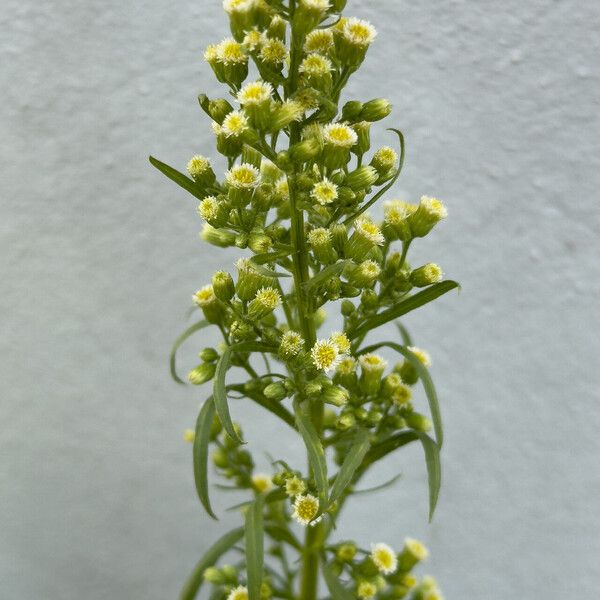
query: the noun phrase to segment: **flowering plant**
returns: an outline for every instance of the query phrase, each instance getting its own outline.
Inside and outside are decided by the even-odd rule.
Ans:
[[[208,492],[209,454],[219,475],[232,482],[234,489],[249,491],[249,498],[241,507],[246,524],[227,533],[210,548],[186,584],[180,598],[193,599],[205,583],[213,586],[211,598],[224,600],[317,599],[320,573],[333,600],[364,598],[434,600],[442,597],[433,578],[413,576],[413,569],[428,553],[420,542],[407,538],[398,552],[380,541],[366,550],[353,541],[332,541],[336,520],[363,475],[385,456],[412,442],[422,443],[428,475],[430,518],[435,508],[440,485],[441,418],[436,394],[429,372],[430,356],[412,344],[410,336],[397,319],[457,287],[454,281],[442,281],[441,268],[432,262],[413,269],[406,260],[411,243],[427,235],[447,213],[441,201],[424,195],[417,205],[394,199],[385,203],[383,223],[368,216],[367,210],[391,188],[402,170],[405,143],[401,131],[391,129],[398,137],[400,154],[390,147],[378,148],[370,157],[370,127],[390,113],[392,105],[385,99],[339,101],[349,77],[357,71],[377,33],[369,22],[341,16],[345,0],[224,0],[233,36],[207,48],[204,56],[219,81],[228,87],[232,99],[199,97],[200,106],[212,121],[217,149],[229,163],[223,182],[218,180],[208,159],[197,155],[188,162],[188,176],[151,157],[152,165],[200,200],[198,211],[205,223],[201,238],[218,247],[235,246],[248,252],[236,262],[237,277],[220,270],[192,298],[205,317],[179,336],[170,359],[175,379],[175,353],[183,341],[204,327],[214,325],[224,337],[220,348],[204,348],[187,379],[196,386],[212,381],[212,394],[204,401],[194,430],[186,435],[193,444],[194,475],[199,499],[209,515],[216,518]],[[252,455],[244,444],[242,430],[231,418],[228,400],[238,397],[259,404],[303,439],[308,454],[308,468],[275,459],[271,475],[256,473]],[[367,334],[390,322],[396,322],[400,340],[364,344]],[[220,558],[244,540],[243,557],[237,565],[218,565]],[[429,405],[430,418],[418,410],[412,394],[420,381]],[[331,331],[323,307],[330,302],[341,313],[339,330]],[[232,383],[228,372],[235,366],[247,375],[248,380]],[[378,351],[393,352],[400,360],[390,366]],[[255,356],[263,356],[265,369],[261,374]],[[298,535],[298,526],[305,528],[303,540]],[[247,83],[250,63],[255,72]]]

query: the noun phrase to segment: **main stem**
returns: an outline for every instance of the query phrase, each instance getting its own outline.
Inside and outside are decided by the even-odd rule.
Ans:
[[[293,172],[288,175],[288,182],[290,202],[291,240],[293,248],[294,288],[299,324],[307,347],[311,348],[316,341],[316,329],[314,319],[314,304],[311,297],[306,292],[306,284],[310,277],[304,225],[304,212],[298,207],[297,196],[297,168],[294,164]],[[323,526],[322,522],[306,530],[302,559],[300,594],[300,600],[316,600],[318,587],[319,553]],[[290,0],[290,16],[292,23],[290,61],[290,67],[287,90],[288,97],[297,90],[298,70],[303,39],[294,32],[293,17],[295,9],[295,0]],[[322,402],[314,400],[311,404],[311,417],[318,434],[321,435],[322,430],[324,407]],[[290,125],[290,146],[300,141],[300,130],[297,122]]]

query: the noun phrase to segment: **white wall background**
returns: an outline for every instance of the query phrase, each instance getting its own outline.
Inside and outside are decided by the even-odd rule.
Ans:
[[[173,338],[184,328],[189,296],[217,267],[230,266],[234,255],[200,245],[195,201],[148,166],[149,152],[181,168],[192,153],[211,151],[211,132],[194,99],[198,91],[218,92],[200,55],[207,44],[225,34],[225,19],[216,0],[137,1],[3,0],[0,20],[1,295],[0,596],[9,600],[175,599],[183,580],[209,543],[238,517],[227,513],[219,524],[206,519],[194,494],[190,448],[181,441],[182,430],[192,425],[204,391],[177,387],[169,378],[165,361]],[[596,595],[600,582],[598,353],[600,133],[600,4],[591,0],[397,2],[350,0],[349,12],[371,19],[381,31],[362,72],[352,80],[349,91],[364,99],[385,95],[396,105],[390,125],[402,127],[408,142],[407,163],[396,192],[414,199],[426,192],[445,199],[451,217],[417,250],[417,259],[438,261],[464,288],[406,319],[419,344],[431,350],[446,421],[445,483],[435,523],[427,526],[425,473],[419,449],[399,454],[382,466],[373,482],[404,472],[393,493],[354,502],[339,533],[366,543],[381,539],[398,546],[406,534],[425,538],[433,554],[427,569],[439,577],[449,599],[558,599]],[[261,460],[264,449],[299,456],[269,418],[239,403],[232,410],[246,421],[247,438]],[[187,346],[183,366],[190,366],[201,341]]]

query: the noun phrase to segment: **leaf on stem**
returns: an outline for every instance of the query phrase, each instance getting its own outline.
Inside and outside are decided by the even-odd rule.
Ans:
[[[367,430],[361,429],[358,430],[339,471],[333,483],[329,497],[329,503],[330,505],[339,499],[345,490],[351,483],[355,473],[362,463],[364,457],[370,446],[370,436]]]
[[[250,600],[260,600],[260,592],[263,574],[264,546],[263,513],[264,497],[262,494],[257,496],[248,509],[246,513],[245,524],[245,545],[248,595]]]
[[[186,384],[177,374],[176,369],[176,354],[180,346],[194,333],[208,326],[210,324],[205,320],[201,320],[191,326],[178,337],[174,343],[169,357],[170,373],[173,379],[180,384]]]
[[[405,299],[391,307],[365,320],[359,327],[348,334],[351,339],[355,339],[382,325],[418,308],[434,300],[455,288],[459,287],[458,283],[452,280],[448,280],[433,285]]]
[[[332,600],[355,600],[356,596],[342,584],[338,577],[333,572],[327,563],[324,556],[321,557],[323,575],[328,589],[331,595]]]
[[[211,395],[204,403],[200,411],[197,419],[193,449],[193,460],[194,476],[197,493],[202,505],[206,511],[213,519],[218,520],[211,506],[209,497],[208,486],[208,450],[210,438],[210,432],[215,412],[214,402]]]
[[[235,545],[244,535],[244,528],[240,527],[229,532],[222,537],[207,551],[199,562],[198,562],[180,594],[180,600],[193,600],[197,595],[204,581],[204,572],[208,567],[212,566],[217,562],[219,558]]]
[[[319,496],[320,512],[327,506],[328,486],[327,469],[325,454],[322,444],[311,420],[304,413],[299,403],[294,400],[294,406],[297,426],[303,438],[307,450],[309,462],[318,492]]]
[[[149,158],[150,163],[170,179],[197,198],[201,200],[206,196],[205,192],[193,180],[182,173],[155,158],[151,156]]]
[[[441,474],[440,451],[439,445],[425,433],[419,432],[418,435],[423,447],[424,451],[428,475],[429,501],[429,522],[432,520],[439,496],[441,485]]]
[[[341,274],[345,267],[353,261],[346,259],[337,262],[326,267],[305,283],[305,289],[307,294],[317,288],[321,284],[326,282],[330,278]]]

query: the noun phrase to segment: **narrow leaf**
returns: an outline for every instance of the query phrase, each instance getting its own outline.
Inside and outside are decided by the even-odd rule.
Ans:
[[[175,341],[170,354],[169,360],[171,377],[177,382],[184,385],[186,382],[179,378],[176,371],[176,354],[180,346],[194,333],[208,326],[210,324],[205,320],[201,320],[190,327],[181,334]]]
[[[331,504],[339,499],[345,490],[351,483],[354,475],[361,464],[365,455],[370,447],[370,438],[368,430],[360,430],[356,433],[355,438],[348,451],[341,467],[332,486],[329,498],[329,504]]]
[[[245,542],[246,564],[248,584],[248,592],[249,600],[260,600],[260,591],[263,574],[264,548],[263,511],[264,496],[258,495],[246,512],[245,527]]]
[[[307,293],[317,288],[320,284],[324,283],[329,279],[342,273],[343,269],[352,261],[348,260],[342,260],[326,267],[313,277],[306,282],[305,287]]]
[[[227,347],[220,357],[216,367],[213,383],[213,394],[216,410],[220,420],[225,430],[230,437],[238,443],[243,443],[235,431],[228,406],[227,393],[225,382],[226,374],[230,366],[232,352],[273,351],[273,347],[257,342],[241,342]]]
[[[441,486],[441,475],[440,452],[439,445],[427,435],[423,433],[419,433],[419,438],[423,446],[428,474],[429,500],[429,521],[431,522],[437,503]]]
[[[253,264],[253,268],[259,273],[267,277],[272,278],[291,277],[291,274],[287,273],[278,272],[268,268],[259,263],[258,263],[251,259],[251,261]]]
[[[324,557],[322,557],[322,569],[324,578],[328,589],[331,595],[332,600],[355,600],[356,596],[342,584],[338,577],[332,571],[330,566],[326,562]]]
[[[428,370],[417,357],[417,356],[405,347],[392,342],[384,342],[372,345],[360,350],[360,354],[374,351],[381,347],[389,347],[403,355],[414,367],[423,385],[428,401],[432,418],[437,444],[441,448],[443,444],[443,428],[440,408],[436,390]]]
[[[367,319],[356,329],[349,333],[349,338],[355,339],[382,325],[418,308],[434,300],[455,288],[459,287],[458,283],[452,280],[448,280],[433,285],[405,299],[391,307]]]
[[[417,440],[418,438],[417,434],[412,431],[404,431],[395,434],[372,446],[366,455],[365,460],[366,465],[370,465],[386,456],[397,449]]]
[[[197,198],[202,200],[206,195],[202,189],[193,180],[182,173],[155,158],[151,156],[149,158],[151,164],[155,167],[170,179]]]
[[[274,262],[280,259],[285,258],[289,256],[293,249],[291,248],[288,250],[282,250],[271,252],[257,254],[252,257],[252,262],[256,265],[260,265]]]
[[[413,345],[411,336],[410,335],[408,331],[400,322],[396,322],[396,325],[398,329],[402,339],[403,343],[403,345],[407,346],[411,346]]]
[[[264,529],[269,536],[276,541],[283,542],[298,550],[302,550],[302,545],[294,535],[293,533],[289,531],[286,527],[278,525],[266,525]]]
[[[307,450],[309,462],[319,495],[320,505],[321,512],[327,504],[328,489],[327,468],[324,450],[318,435],[310,418],[305,415],[297,400],[294,404],[297,426],[303,438]]]
[[[214,565],[223,554],[224,554],[244,536],[244,528],[240,527],[229,532],[219,539],[204,555],[202,559],[198,562],[180,594],[180,600],[193,600],[197,595],[204,581],[204,571],[209,567]]]
[[[402,473],[397,475],[381,484],[371,487],[353,491],[351,495],[368,494],[377,492],[392,486],[402,477]]]
[[[215,412],[214,402],[211,395],[204,403],[200,411],[197,419],[193,449],[193,462],[195,483],[198,496],[204,508],[209,515],[216,520],[217,518],[213,511],[210,502],[208,488],[208,452],[210,432]]]

